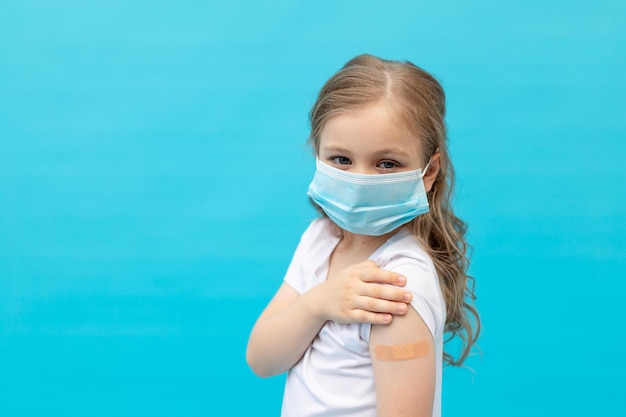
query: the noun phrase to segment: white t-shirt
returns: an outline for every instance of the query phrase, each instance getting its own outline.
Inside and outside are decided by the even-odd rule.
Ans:
[[[282,407],[282,417],[340,416],[345,417],[376,417],[376,398],[373,372],[369,350],[370,324],[342,324],[330,321],[322,328],[299,362],[289,372],[286,381]],[[410,232],[405,227],[387,240],[370,258],[382,268],[400,273],[408,279],[405,288],[413,293],[411,305],[420,314],[433,336],[436,358],[436,383],[433,410],[433,417],[439,417],[441,413],[441,387],[444,325],[446,316],[445,304],[442,296],[436,271],[430,258]],[[339,240],[331,231],[332,222],[324,217],[313,221],[301,238],[284,280],[301,295],[327,278],[329,258]]]

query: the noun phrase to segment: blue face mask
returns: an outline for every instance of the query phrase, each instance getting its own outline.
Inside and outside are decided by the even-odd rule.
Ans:
[[[423,180],[428,164],[422,173],[422,169],[388,174],[357,174],[335,168],[323,163],[318,160],[316,172],[308,190],[308,195],[339,227],[352,233],[373,236],[379,236],[392,231],[420,215],[429,211],[429,207]]]

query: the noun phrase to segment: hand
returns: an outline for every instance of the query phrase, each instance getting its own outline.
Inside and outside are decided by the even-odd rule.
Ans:
[[[412,295],[410,291],[390,286],[405,286],[406,278],[400,274],[382,269],[373,261],[369,260],[351,266],[343,270],[335,277],[326,281],[313,289],[319,292],[319,313],[324,319],[342,323],[357,323],[390,324],[394,315],[404,315],[408,310],[408,305]]]

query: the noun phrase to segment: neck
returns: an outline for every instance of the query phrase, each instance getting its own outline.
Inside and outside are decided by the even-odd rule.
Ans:
[[[364,249],[368,250],[377,248],[381,245],[394,234],[399,230],[397,229],[381,236],[374,236],[355,234],[344,230],[338,246],[343,250],[360,250]]]

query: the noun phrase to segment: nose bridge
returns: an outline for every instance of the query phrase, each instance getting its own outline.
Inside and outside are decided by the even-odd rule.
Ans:
[[[365,174],[369,175],[378,174],[378,171],[377,171],[375,166],[371,164],[367,163],[363,161],[354,161],[353,163],[353,167],[351,171],[351,172],[359,174]]]

